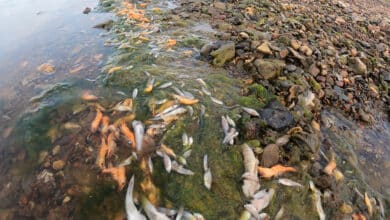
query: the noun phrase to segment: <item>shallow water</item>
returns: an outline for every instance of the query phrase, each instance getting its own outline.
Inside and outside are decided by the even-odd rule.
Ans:
[[[138,89],[138,95],[134,102],[134,113],[136,118],[148,125],[155,122],[149,120],[157,106],[152,102],[163,99],[172,99],[173,88],[162,89],[154,88],[152,93],[143,93],[148,78],[154,77],[157,85],[172,81],[173,85],[194,95],[206,109],[203,116],[200,104],[193,105],[194,115],[187,113],[166,127],[162,134],[154,137],[155,145],[163,143],[169,146],[180,156],[185,152],[181,140],[183,131],[194,138],[191,155],[187,160],[187,168],[195,172],[194,176],[185,176],[166,172],[161,159],[153,153],[145,154],[152,157],[155,172],[151,175],[137,162],[126,167],[127,181],[134,174],[136,178],[135,195],[144,192],[150,198],[156,195],[159,206],[177,209],[183,206],[186,211],[202,213],[208,219],[236,219],[240,214],[246,201],[241,192],[241,176],[243,172],[241,149],[238,145],[231,147],[221,144],[223,137],[219,122],[222,115],[228,114],[234,121],[249,120],[248,114],[240,119],[242,110],[233,107],[240,99],[241,81],[230,78],[225,70],[213,67],[199,59],[199,47],[205,43],[217,40],[213,37],[216,32],[210,25],[204,22],[182,21],[178,19],[164,24],[164,13],[175,7],[175,3],[168,1],[157,1],[146,8],[147,13],[155,14],[150,26],[146,28],[137,26],[125,20],[119,20],[112,29],[113,38],[105,42],[117,49],[108,49],[103,47],[105,39],[98,36],[102,31],[90,27],[111,16],[94,13],[87,15],[81,13],[85,6],[93,6],[94,1],[82,2],[70,1],[32,3],[20,1],[21,6],[5,2],[2,9],[14,15],[26,14],[26,21],[33,29],[26,31],[17,28],[11,29],[17,37],[3,39],[7,54],[0,54],[1,60],[0,66],[7,70],[2,73],[0,87],[0,101],[3,121],[0,163],[1,186],[0,197],[3,202],[0,206],[0,217],[24,218],[28,217],[47,218],[55,216],[59,218],[74,217],[78,219],[124,219],[124,190],[118,191],[116,184],[109,175],[102,174],[95,162],[100,146],[100,134],[91,132],[90,127],[99,104],[106,109],[103,113],[112,122],[130,114],[110,110],[119,102],[130,97],[134,89]],[[388,145],[389,127],[388,122],[362,127],[336,113],[324,111],[324,115],[333,120],[333,126],[324,128],[322,139],[331,139],[338,157],[338,165],[348,180],[356,182],[355,187],[386,200],[388,182],[386,159],[390,157]],[[308,188],[308,175],[303,172],[289,177],[306,185],[301,189],[290,189],[279,185],[274,181],[262,180],[261,189],[270,188],[276,189],[276,196],[266,210],[273,217],[283,205],[291,218],[312,219],[317,216],[312,204],[312,194]],[[118,151],[115,156],[107,160],[107,166],[116,166],[132,154],[126,139],[118,138]],[[202,161],[204,154],[208,154],[210,166],[214,179],[210,192],[203,185],[203,172]],[[53,74],[37,73],[36,67],[49,61],[57,68]],[[198,77],[204,80],[213,97],[223,101],[224,105],[217,104],[202,92]],[[99,99],[94,102],[83,101],[80,97],[87,90]],[[150,178],[157,188],[157,194],[141,187]],[[52,168],[53,162],[62,159],[66,164],[60,172]],[[47,171],[54,177],[46,182],[38,179]],[[176,39],[178,43],[171,48],[166,46],[168,39]],[[327,214],[333,214],[332,208],[326,208]],[[77,69],[82,68],[74,73],[68,73],[73,69]],[[344,192],[345,201],[351,201]],[[303,169],[304,165],[294,164]],[[149,151],[155,150],[154,144]],[[144,38],[139,37],[140,32]]]

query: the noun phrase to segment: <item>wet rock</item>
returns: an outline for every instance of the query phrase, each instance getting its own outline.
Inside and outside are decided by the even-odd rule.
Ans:
[[[226,4],[222,2],[218,1],[215,1],[214,3],[214,7],[221,10],[225,10],[226,8]]]
[[[297,68],[295,65],[291,64],[287,65],[286,65],[285,69],[289,71],[290,72],[294,72]]]
[[[256,59],[254,62],[254,64],[257,69],[258,74],[264,79],[271,79],[275,78],[280,75],[285,66],[285,62],[280,60],[268,59]]]
[[[257,51],[261,52],[261,53],[269,55],[273,53],[272,52],[270,48],[269,47],[268,42],[265,42],[263,43],[259,46],[257,47]]]
[[[215,65],[221,67],[228,61],[235,57],[235,46],[233,42],[230,42],[223,45],[218,49],[210,53],[214,58],[213,63]]]
[[[367,67],[360,58],[356,57],[355,57],[348,59],[348,63],[351,69],[357,74],[365,76],[367,73]]]
[[[61,170],[63,169],[65,165],[65,161],[61,160],[56,160],[58,161],[53,162],[52,168],[55,170]]]
[[[52,150],[52,154],[55,155],[57,155],[60,151],[60,145],[56,145]]]
[[[249,35],[245,32],[240,32],[239,35],[243,40],[249,39]]]
[[[320,145],[320,140],[317,134],[302,132],[300,133],[294,134],[290,139],[292,142],[304,149],[307,150],[311,151],[313,153],[317,153],[319,149]]]
[[[271,101],[265,108],[260,111],[261,118],[264,119],[267,125],[268,126],[275,130],[282,130],[288,127],[294,123],[293,115],[283,106],[277,101]]]
[[[321,190],[330,189],[332,188],[335,182],[334,183],[334,178],[331,176],[326,175],[322,175],[314,179],[314,182],[317,187]]]
[[[298,40],[294,39],[293,38],[290,42],[290,46],[295,50],[298,50],[300,48],[301,44]]]
[[[309,68],[308,72],[313,76],[316,77],[320,72],[320,70],[314,62]]]
[[[256,138],[257,134],[257,127],[255,122],[253,121],[249,121],[251,122],[245,122],[243,126],[243,129],[244,139],[252,139]]]
[[[374,118],[371,114],[365,112],[364,110],[360,109],[359,110],[359,116],[362,121],[369,123],[373,123],[375,119]]]
[[[264,149],[261,160],[261,166],[268,167],[270,167],[278,163],[279,159],[279,149],[278,145],[274,144],[268,144]]]
[[[101,29],[110,30],[112,28],[113,24],[114,21],[112,19],[108,19],[110,20],[107,20],[98,24],[97,24],[92,27]]]
[[[91,8],[87,7],[83,10],[83,14],[89,14],[91,12]]]
[[[384,72],[382,73],[384,81],[390,82],[390,72]]]
[[[208,58],[210,55],[211,51],[217,49],[217,47],[215,45],[211,44],[205,44],[205,46],[204,44],[200,50],[201,57],[202,56]]]
[[[300,52],[304,53],[306,56],[311,56],[313,53],[312,49],[306,45],[304,45],[299,48]]]

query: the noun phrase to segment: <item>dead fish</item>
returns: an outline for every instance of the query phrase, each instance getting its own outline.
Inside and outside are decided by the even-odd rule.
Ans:
[[[180,108],[177,108],[167,113],[160,116],[160,118],[164,120],[164,118],[167,118],[177,116],[183,114],[187,112],[187,109],[183,107],[178,107]]]
[[[108,145],[107,155],[105,156],[110,157],[116,152],[117,148],[117,145],[115,141],[116,139],[115,133],[112,132],[108,135],[107,140],[107,147]]]
[[[278,183],[283,184],[281,185],[296,187],[304,187],[301,184],[289,179],[285,178],[280,178],[279,180],[278,178]]]
[[[121,133],[126,137],[133,147],[133,149],[136,145],[136,143],[134,135],[132,131],[127,127],[126,123],[121,123],[120,126]]]
[[[192,152],[192,150],[188,150],[183,153],[183,157],[186,158],[190,157],[190,156]]]
[[[186,169],[181,165],[176,162],[177,161],[173,161],[172,164],[172,170],[173,170],[178,173],[180,174],[187,175],[194,175],[194,172],[190,170]]]
[[[236,125],[234,121],[228,116],[230,115],[226,115],[226,119],[229,125],[233,127],[236,127]]]
[[[258,176],[253,173],[247,172],[245,172],[241,177],[241,178],[253,181],[257,181],[257,182],[259,181]]]
[[[149,78],[147,82],[146,86],[144,90],[145,93],[149,93],[152,92],[155,80],[155,78],[151,77],[153,78]]]
[[[256,209],[257,213],[261,212],[262,210],[268,206],[271,200],[272,199],[275,192],[275,190],[271,188],[272,189],[268,189],[262,190],[261,197],[259,196],[255,198],[251,201],[251,205]]]
[[[175,104],[171,106],[166,108],[167,109],[162,110],[161,112],[156,114],[155,117],[160,117],[162,115],[167,114],[172,111],[177,109],[177,108],[180,106]]]
[[[258,171],[261,177],[267,178],[276,177],[281,175],[286,172],[296,172],[296,169],[292,167],[283,166],[278,164],[279,165],[275,165],[270,168],[269,168],[258,166]]]
[[[173,85],[173,83],[171,82],[167,82],[163,84],[159,86],[158,85],[158,89],[164,89],[169,87]]]
[[[130,111],[130,112],[133,111],[133,99],[129,98],[131,99],[125,99],[125,100],[120,102],[116,105],[115,106],[113,109],[113,110],[121,112]]]
[[[202,92],[209,96],[211,96],[211,92],[206,88],[202,86],[201,89]]]
[[[249,211],[245,210],[241,213],[241,214],[239,218],[239,220],[250,220],[252,215],[251,214]]]
[[[131,164],[132,162],[133,161],[137,159],[134,155],[131,155],[131,156],[122,161],[118,166],[126,166]]]
[[[165,170],[169,173],[171,172],[172,168],[172,163],[169,157],[166,153],[163,152],[163,158]]]
[[[163,213],[168,216],[171,217],[172,217],[178,213],[178,211],[173,209],[170,209],[162,207],[158,207],[157,210],[162,213]]]
[[[154,103],[154,104],[159,105],[166,103],[168,100],[166,99],[162,99],[160,100],[156,100]]]
[[[365,192],[364,197],[364,201],[367,207],[367,210],[370,216],[372,216],[373,212],[373,208],[370,198],[368,196],[367,192]]]
[[[229,125],[227,120],[225,116],[221,116],[221,123],[223,131],[225,135],[226,136],[229,130]]]
[[[184,212],[184,208],[182,205],[179,209],[176,217],[175,220],[182,220],[182,219]]]
[[[109,128],[109,117],[105,116],[104,115],[101,121],[101,132],[102,134],[106,134],[108,132]],[[115,130],[114,133],[116,133]]]
[[[134,175],[133,175],[129,182],[126,194],[125,203],[125,207],[127,218],[127,219],[142,220],[146,220],[146,217],[139,212],[136,207],[133,200],[133,196],[134,180]]]
[[[205,173],[204,174],[204,183],[205,187],[209,190],[211,189],[212,180],[212,176],[210,168],[208,167],[207,154],[206,154],[203,159],[203,164]]]
[[[117,91],[116,93],[123,96],[127,96],[126,95],[123,91]]]
[[[136,148],[139,153],[142,149],[142,142],[144,134],[144,125],[141,123],[143,122],[137,121],[136,120],[132,122],[132,124],[135,135]]]
[[[194,213],[193,215],[195,218],[195,220],[204,220],[205,219],[202,215],[198,213]]]
[[[179,101],[179,103],[186,105],[192,105],[198,103],[199,101],[198,99],[183,97],[185,96],[181,96],[174,94],[172,94],[173,97]]]
[[[207,85],[203,79],[199,78],[197,78],[196,81],[197,81],[202,85],[206,87],[207,87]]]
[[[170,220],[166,215],[160,212],[144,197],[142,199],[143,208],[145,212],[149,219],[158,220]]]
[[[282,206],[276,214],[274,219],[277,220],[281,220],[284,214],[285,210],[283,206]]]
[[[179,163],[183,165],[187,165],[187,161],[186,158],[182,157],[183,156],[178,156],[176,159]]]
[[[185,96],[183,92],[178,88],[174,86],[172,86],[172,88],[179,96],[183,96],[184,97]]]
[[[151,158],[152,157],[148,157],[148,166],[151,174],[152,172],[153,174],[153,162]]]
[[[327,166],[324,168],[324,172],[329,175],[332,175],[333,172],[336,168],[337,164],[336,165],[336,161],[333,157],[329,162]]]
[[[260,188],[260,185],[259,180],[257,176],[257,167],[259,162],[256,158],[252,149],[246,144],[244,144],[242,148],[243,151],[244,165],[246,173],[244,173],[243,178],[244,178],[242,188],[244,195],[249,198],[253,196],[256,191]]]
[[[224,105],[224,103],[220,100],[211,96],[210,95],[210,99],[215,103],[219,105]]]
[[[280,137],[276,140],[275,144],[279,146],[280,147],[284,146],[285,145],[289,142],[290,136],[291,135],[285,135]]]
[[[259,117],[260,116],[258,112],[255,110],[254,109],[241,106],[241,107],[244,111],[252,116]]]
[[[222,142],[223,144],[230,143],[228,144],[232,145],[234,144],[233,141],[234,143],[234,138],[238,136],[239,133],[237,132],[235,128],[230,128],[230,129],[226,135],[225,136]]]
[[[96,115],[94,119],[91,124],[91,130],[93,133],[96,132],[102,119],[103,115],[99,109],[96,110]]]
[[[138,94],[138,90],[139,89],[135,88],[132,93],[132,98],[135,99],[136,99],[136,98]]]
[[[87,101],[94,101],[98,100],[98,97],[92,94],[88,91],[85,91],[81,96],[82,100]]]
[[[116,181],[118,186],[118,190],[121,191],[125,185],[126,181],[126,171],[124,166],[120,166],[122,167],[116,167],[106,168],[102,170],[102,173],[107,173],[111,174],[112,178]]]
[[[62,126],[67,130],[79,130],[81,127],[79,124],[72,122],[67,122]]]
[[[242,150],[243,154],[245,171],[251,173],[257,173],[257,167],[259,162],[255,156],[253,150],[248,146],[250,145],[245,144],[242,146]]]
[[[157,115],[162,113],[163,112],[167,112],[165,111],[169,108],[171,108],[170,111],[178,107],[177,102],[173,100],[169,100],[171,101],[164,102],[156,111],[155,109],[154,116],[158,116]],[[173,109],[172,105],[173,106],[176,105]]]
[[[98,154],[96,160],[96,165],[99,166],[100,169],[104,169],[105,167],[105,160],[108,149],[108,147],[106,141],[102,136],[101,138],[101,143]]]
[[[193,106],[186,106],[186,107],[188,110],[190,117],[192,117],[194,112],[193,108],[191,107]]]
[[[184,132],[182,135],[182,140],[183,146],[188,146],[189,141],[188,140],[188,135]]]
[[[162,152],[166,153],[168,155],[174,157],[172,158],[176,158],[176,155],[174,151],[172,151],[174,150],[164,144],[161,144],[160,148]]]
[[[320,220],[325,220],[326,218],[326,216],[322,207],[321,200],[321,192],[317,189],[312,181],[310,181],[309,184],[311,190],[313,191],[314,195],[314,196],[316,207],[317,212],[319,216]]]

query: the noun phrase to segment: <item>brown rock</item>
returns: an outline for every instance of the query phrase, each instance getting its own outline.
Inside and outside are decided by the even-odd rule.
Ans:
[[[320,73],[320,69],[317,67],[315,63],[313,63],[309,68],[308,72],[315,77]]]
[[[299,48],[300,52],[304,53],[306,56],[311,56],[313,52],[311,48],[306,45],[304,45]]]
[[[257,46],[257,51],[262,52],[260,53],[268,54],[268,55],[272,54],[272,52],[269,47],[268,44],[268,42],[266,42],[262,43],[258,48]]]
[[[346,23],[346,22],[342,17],[338,16],[339,17],[336,17],[335,23],[339,25],[342,25]]]
[[[275,78],[280,75],[285,66],[285,62],[275,59],[256,59],[253,64],[255,65],[260,76],[265,79],[271,79]]]
[[[278,145],[274,144],[268,144],[264,149],[261,160],[261,166],[268,167],[270,167],[278,163],[279,159],[279,149]]]
[[[279,54],[281,59],[285,59],[287,56],[289,52],[287,49],[284,49],[280,51]]]
[[[301,44],[301,42],[297,41],[299,40],[293,39],[290,41],[290,45],[293,49],[298,50],[300,48]]]
[[[348,60],[348,63],[352,70],[354,70],[354,72],[360,75],[361,75],[365,76],[367,73],[367,66],[363,63],[365,62],[361,61],[358,57],[353,57]]]
[[[225,3],[219,1],[215,1],[214,3],[214,7],[221,10],[225,10],[226,8],[226,7]]]
[[[65,164],[66,163],[62,160],[58,160],[54,162],[53,163],[52,168],[55,170],[60,170],[64,168]]]

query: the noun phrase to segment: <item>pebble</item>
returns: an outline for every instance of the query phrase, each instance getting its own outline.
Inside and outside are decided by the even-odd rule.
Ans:
[[[55,155],[57,155],[60,151],[60,145],[56,145],[52,150],[52,154]]]
[[[314,62],[309,68],[308,72],[313,76],[316,77],[320,72],[320,70]]]
[[[297,68],[295,65],[291,64],[287,65],[286,65],[285,69],[289,71],[290,72],[294,72]]]
[[[290,41],[290,45],[294,50],[298,50],[300,48],[301,44],[298,40],[293,39]]]
[[[39,154],[39,156],[38,163],[42,163],[45,159],[48,154],[48,152],[46,151],[41,151]]]
[[[261,166],[266,167],[270,167],[278,163],[279,159],[279,149],[278,145],[274,144],[269,144],[264,148],[261,160]]]
[[[266,42],[262,43],[258,48],[257,46],[257,51],[262,52],[260,53],[268,54],[268,55],[272,54],[272,52],[269,47],[268,44],[268,42]]]
[[[71,197],[70,196],[66,196],[63,200],[62,203],[64,204],[68,203],[71,199]]]
[[[349,205],[345,203],[343,203],[340,208],[340,211],[344,214],[351,214],[353,212],[353,208]]]
[[[60,170],[64,168],[65,164],[66,163],[62,160],[58,160],[54,162],[53,163],[52,168],[55,170]]]

